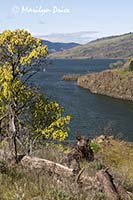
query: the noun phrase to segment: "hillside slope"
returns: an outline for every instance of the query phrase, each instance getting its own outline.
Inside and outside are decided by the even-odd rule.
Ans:
[[[99,73],[97,73],[87,74],[79,77],[77,81],[77,84],[82,87],[88,89],[93,93],[105,95],[116,98],[125,100],[129,100],[133,101],[133,80],[132,59],[131,58],[129,62],[128,60],[123,67],[124,68],[111,70],[106,70]],[[128,64],[129,66],[126,65]]]
[[[49,52],[50,53],[55,52],[62,51],[66,49],[69,49],[75,47],[80,45],[77,43],[71,42],[73,43],[67,43],[55,42],[51,42],[47,40],[42,40],[43,44],[48,46]]]
[[[50,58],[91,58],[125,58],[130,56],[133,55],[133,33],[129,33],[127,34],[122,35],[118,36],[114,36],[98,39],[94,41],[90,42],[85,45],[81,45],[62,52],[60,52],[54,53],[50,55]]]

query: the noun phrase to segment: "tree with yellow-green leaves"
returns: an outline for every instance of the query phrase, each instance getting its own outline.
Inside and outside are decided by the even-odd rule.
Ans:
[[[25,83],[30,78],[31,74],[29,73],[34,66],[37,66],[41,59],[45,60],[48,53],[47,46],[42,45],[41,40],[33,37],[30,33],[24,30],[18,30],[13,31],[7,30],[3,32],[0,36],[0,132],[1,138],[8,137],[11,139],[15,153],[16,161],[18,160],[18,145],[28,150],[32,146],[39,140],[45,139],[60,140],[64,140],[68,135],[68,126],[70,119],[69,115],[63,117],[64,108],[60,106],[57,102],[51,101],[39,92],[38,89],[32,87]]]
[[[42,41],[39,39],[32,37],[32,35],[28,32],[24,30],[18,30],[20,29],[13,31],[7,30],[3,32],[0,36],[0,63],[2,66],[5,65],[10,65],[10,66],[12,69],[13,74],[12,74],[14,79],[16,77],[19,75],[21,76],[27,73],[35,63],[36,65],[39,58],[43,57],[44,59],[46,57],[48,53],[48,49],[47,46],[42,45]]]

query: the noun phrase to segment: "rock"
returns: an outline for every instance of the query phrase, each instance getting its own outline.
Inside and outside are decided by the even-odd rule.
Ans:
[[[104,135],[102,135],[96,138],[96,142],[99,144],[102,144],[105,140],[107,137]]]

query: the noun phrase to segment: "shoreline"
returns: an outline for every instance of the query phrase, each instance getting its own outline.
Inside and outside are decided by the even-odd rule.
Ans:
[[[120,70],[106,70],[101,72],[88,74],[82,76],[78,78],[77,83],[77,85],[83,88],[87,89],[91,92],[95,94],[98,94],[111,97],[113,98],[125,100],[129,101],[133,101],[133,73],[131,72],[124,72]]]

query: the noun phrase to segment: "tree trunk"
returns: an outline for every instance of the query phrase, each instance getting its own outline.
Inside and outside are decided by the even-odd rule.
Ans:
[[[17,138],[17,132],[15,124],[15,115],[11,106],[10,107],[10,126],[9,126],[12,136],[13,147],[15,156],[16,164],[18,161],[18,160],[17,153],[18,155],[17,148],[17,141],[16,136]]]

